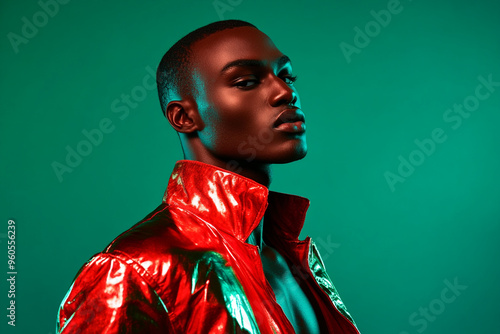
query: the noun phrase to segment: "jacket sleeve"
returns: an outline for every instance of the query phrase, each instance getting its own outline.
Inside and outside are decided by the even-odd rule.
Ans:
[[[137,271],[134,267],[135,263],[117,257],[111,254],[97,254],[82,267],[60,306],[56,325],[57,333],[65,334],[82,333],[88,334],[93,333],[118,333],[122,334],[141,333],[174,333],[166,307],[155,291]]]

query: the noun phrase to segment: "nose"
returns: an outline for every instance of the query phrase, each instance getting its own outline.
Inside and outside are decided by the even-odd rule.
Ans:
[[[298,99],[298,95],[294,88],[288,84],[282,79],[274,75],[273,74],[272,87],[272,93],[270,97],[270,106],[276,107],[282,105],[295,105]]]

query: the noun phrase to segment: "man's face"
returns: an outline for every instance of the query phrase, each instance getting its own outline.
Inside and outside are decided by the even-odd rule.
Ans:
[[[257,29],[250,27],[241,27],[225,30],[215,33],[196,43],[192,46],[193,81],[195,85],[194,97],[202,123],[198,135],[204,146],[217,158],[226,161],[235,160],[242,163],[285,163],[303,158],[307,151],[304,116],[301,110],[299,97],[293,85],[293,76],[291,64],[287,57],[280,52],[266,35]]]

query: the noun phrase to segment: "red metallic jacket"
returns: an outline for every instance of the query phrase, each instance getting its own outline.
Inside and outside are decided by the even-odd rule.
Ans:
[[[302,241],[297,240],[310,202],[305,198],[270,191],[265,187],[247,178],[213,166],[194,161],[181,160],[175,165],[162,204],[143,220],[119,236],[102,252],[95,255],[81,268],[60,307],[57,324],[57,333],[174,333],[178,334],[203,333],[294,333],[294,329],[277,303],[273,292],[264,275],[258,247],[244,242],[266,214],[263,237],[267,245],[273,247],[286,259],[295,278],[309,297],[316,311],[322,333],[359,333],[326,272],[316,246],[309,237]]]

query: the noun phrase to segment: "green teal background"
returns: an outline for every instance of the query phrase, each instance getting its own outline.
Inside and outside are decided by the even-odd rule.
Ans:
[[[315,238],[330,275],[362,333],[390,334],[439,333],[500,333],[499,283],[500,190],[500,87],[495,87],[468,117],[446,123],[443,117],[454,104],[472,103],[479,76],[500,82],[500,2],[403,0],[388,24],[377,31],[372,13],[388,8],[393,1],[307,1],[219,0],[227,6],[224,13],[217,12],[213,1],[70,1],[59,8],[27,43],[19,45],[16,54],[7,33],[22,34],[23,16],[30,20],[42,9],[36,1],[3,0],[0,6],[1,175],[0,242],[2,266],[6,272],[7,219],[16,220],[17,265],[16,328],[7,327],[7,279],[0,279],[1,333],[54,333],[57,309],[79,268],[120,233],[138,221],[159,205],[174,163],[182,157],[176,134],[163,119],[155,89],[139,88],[166,51],[179,38],[198,27],[217,20],[234,18],[250,21],[271,37],[279,49],[291,57],[307,122],[309,153],[303,161],[275,167],[272,189],[302,195],[312,200],[303,234]],[[74,150],[85,137],[81,131],[95,129],[107,117],[113,127],[79,164],[59,180],[51,165],[56,161],[65,165],[68,144]],[[355,46],[356,26],[363,31],[367,24],[373,37],[347,59],[339,46],[342,42]],[[434,129],[442,129],[446,140],[423,156],[414,141],[430,138]],[[419,164],[391,187],[385,176],[388,171],[397,175],[401,157]],[[112,105],[114,101],[132,92],[146,94],[119,113]],[[455,293],[447,290],[447,284],[461,285]]]

